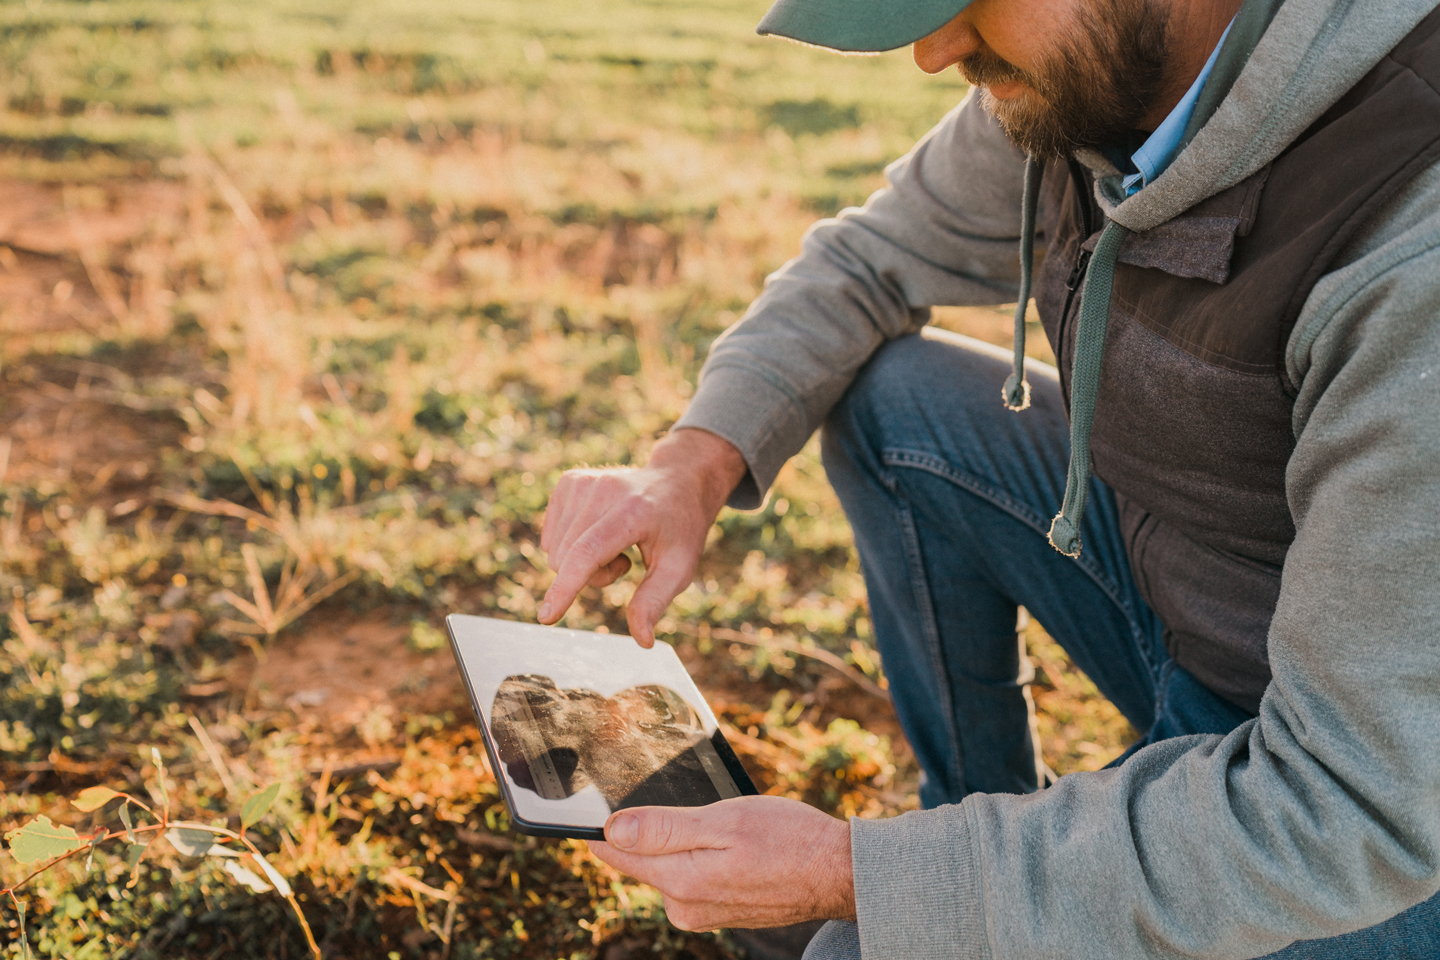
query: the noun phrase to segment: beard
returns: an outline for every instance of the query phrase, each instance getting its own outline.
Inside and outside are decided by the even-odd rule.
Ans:
[[[958,70],[969,83],[981,89],[982,105],[997,118],[1009,138],[1028,154],[1042,161],[1068,157],[1078,148],[1099,147],[1119,141],[1144,117],[1162,90],[1169,49],[1166,7],[1155,0],[1091,0],[1079,23],[1032,72],[1019,69],[985,48],[962,58]],[[1020,81],[1030,88],[1009,100],[993,96],[989,86]]]

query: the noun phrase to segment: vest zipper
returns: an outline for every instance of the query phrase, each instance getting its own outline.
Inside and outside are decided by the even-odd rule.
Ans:
[[[1080,287],[1087,271],[1089,262],[1093,251],[1081,248],[1066,283],[1067,297],[1065,312],[1068,316],[1073,296]]]
[[[1067,295],[1057,331],[1057,344],[1063,347],[1065,328],[1068,324],[1076,293],[1082,285],[1091,259],[1092,252],[1083,248],[1084,242],[1088,240],[1094,231],[1091,203],[1086,191],[1086,184],[1083,169],[1079,162],[1072,158],[1067,161],[1072,184],[1079,202],[1082,238],[1080,247],[1066,283]]]

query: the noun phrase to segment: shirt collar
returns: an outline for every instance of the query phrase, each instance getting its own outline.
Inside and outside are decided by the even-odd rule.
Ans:
[[[1124,178],[1122,183],[1127,197],[1134,194],[1153,181],[1168,167],[1180,150],[1183,137],[1202,91],[1215,65],[1226,38],[1234,24],[1232,20],[1190,88],[1161,124],[1130,158],[1138,172]]]

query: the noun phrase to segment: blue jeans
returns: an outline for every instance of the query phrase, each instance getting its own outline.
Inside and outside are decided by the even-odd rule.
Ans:
[[[1092,477],[1079,559],[1067,558],[1049,546],[1046,533],[1063,497],[1070,434],[1055,369],[1030,363],[1031,409],[1017,415],[1004,410],[1000,397],[1010,354],[968,338],[932,330],[885,345],[868,364],[831,414],[823,434],[824,466],[851,522],[865,577],[875,632],[898,716],[922,769],[921,802],[926,807],[958,802],[972,792],[1030,793],[1042,786],[1026,663],[1015,629],[1018,604],[1026,607],[1137,730],[1143,731],[1139,746],[1177,735],[1229,732],[1253,715],[1213,693],[1170,659],[1161,640],[1163,627],[1137,592],[1121,537],[1113,493]],[[1280,960],[1440,958],[1439,897],[1376,927],[1332,939],[1299,942],[1271,956]],[[836,922],[817,935],[807,958],[859,956],[853,929]]]

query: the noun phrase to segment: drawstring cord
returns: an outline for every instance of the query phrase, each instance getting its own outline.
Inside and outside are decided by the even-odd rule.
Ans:
[[[1108,218],[1090,262],[1083,289],[1071,376],[1071,451],[1065,492],[1060,512],[1053,518],[1048,541],[1065,556],[1078,557],[1082,546],[1079,530],[1088,499],[1090,443],[1108,324],[1109,308],[1118,253],[1129,230]],[[1013,367],[1001,391],[1006,408],[1018,412],[1030,406],[1030,387],[1024,376],[1025,320],[1031,289],[1035,224],[1042,173],[1041,163],[1029,156],[1025,167],[1021,233],[1021,281],[1014,322]]]
[[[1080,525],[1087,502],[1090,464],[1090,436],[1093,424],[1106,336],[1115,265],[1120,248],[1130,231],[1108,218],[1090,262],[1082,294],[1079,324],[1075,342],[1071,381],[1071,450],[1066,489],[1061,509],[1052,522],[1049,538],[1051,545],[1066,556],[1077,557],[1081,550]]]
[[[1021,277],[1019,297],[1014,318],[1013,354],[1013,368],[1002,389],[1002,398],[1007,408],[1017,412],[1027,409],[1030,404],[1030,386],[1025,379],[1024,366],[1026,331],[1026,316],[1032,285],[1034,239],[1036,214],[1043,171],[1040,162],[1029,156],[1025,168],[1021,231]]]

